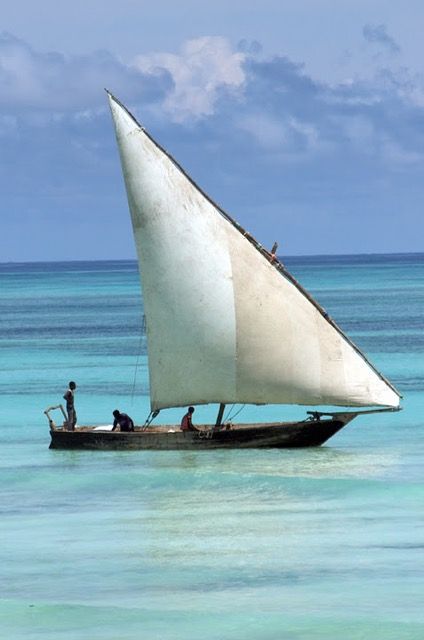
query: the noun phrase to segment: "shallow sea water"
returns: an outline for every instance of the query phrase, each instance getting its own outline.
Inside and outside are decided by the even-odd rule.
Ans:
[[[424,255],[287,258],[289,268],[404,395],[402,413],[360,417],[321,448],[287,451],[264,450],[203,452],[84,452],[50,451],[45,408],[60,401],[70,378],[78,382],[77,408],[80,422],[108,423],[116,405],[142,422],[149,411],[145,342],[140,329],[141,300],[136,265],[132,262],[0,265],[0,367],[1,419],[0,506],[1,510],[0,579],[0,636],[9,639],[69,639],[258,640],[421,640],[424,636],[423,526],[424,304]],[[305,414],[302,408],[246,407],[239,415],[240,420],[299,418]],[[195,415],[199,422],[215,417],[216,407],[199,407]],[[181,411],[164,411],[164,421],[180,420]]]

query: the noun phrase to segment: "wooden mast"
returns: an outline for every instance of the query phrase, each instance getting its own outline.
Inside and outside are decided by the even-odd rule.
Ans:
[[[219,407],[219,409],[215,425],[217,427],[221,425],[224,412],[225,408],[226,405],[221,403]]]

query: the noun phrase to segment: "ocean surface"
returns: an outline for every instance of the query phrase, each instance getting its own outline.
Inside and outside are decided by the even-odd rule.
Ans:
[[[142,304],[135,262],[0,264],[0,497],[0,637],[5,639],[130,640],[392,640],[422,640],[424,636],[424,528],[423,524],[424,498],[424,255],[377,256],[286,258],[284,263],[404,395],[402,413],[359,417],[323,447],[303,450],[267,450],[200,452],[77,452],[49,450],[48,424],[42,410],[61,401],[69,380],[77,381],[76,405],[80,423],[111,423],[111,411],[118,406],[142,423],[149,412],[146,346],[141,328]],[[305,415],[301,407],[245,407],[237,418],[243,421],[283,419]],[[216,407],[197,408],[197,422],[214,418]],[[182,411],[164,411],[164,421],[180,420]]]

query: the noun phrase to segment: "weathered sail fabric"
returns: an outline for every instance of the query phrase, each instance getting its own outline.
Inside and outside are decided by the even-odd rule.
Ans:
[[[222,215],[172,160],[143,130],[129,113],[113,97],[109,96],[127,191],[140,267],[146,318],[152,409],[210,403],[245,403],[360,406],[378,405],[395,407],[399,405],[399,395],[288,277],[278,271],[232,223]]]

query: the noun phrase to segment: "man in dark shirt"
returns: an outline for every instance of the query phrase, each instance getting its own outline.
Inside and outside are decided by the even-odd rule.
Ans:
[[[194,407],[189,407],[187,412],[183,417],[181,423],[181,427],[180,427],[182,431],[199,431],[192,423],[192,415],[195,411]]]
[[[74,404],[74,394],[76,387],[76,383],[70,380],[68,389],[63,396],[66,401],[67,423],[67,429],[73,431],[75,427],[77,421],[77,417]]]
[[[113,411],[114,421],[112,431],[115,431],[119,427],[121,432],[127,432],[134,431],[134,422],[127,414],[123,413],[116,409]]]

